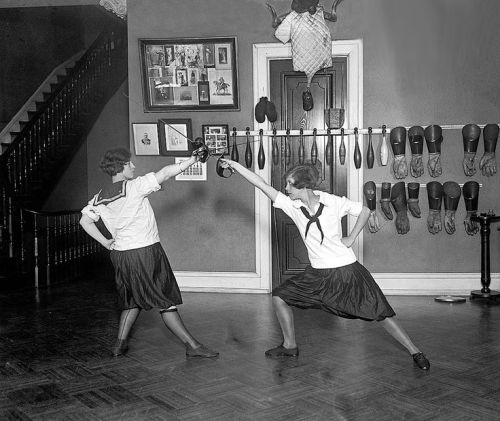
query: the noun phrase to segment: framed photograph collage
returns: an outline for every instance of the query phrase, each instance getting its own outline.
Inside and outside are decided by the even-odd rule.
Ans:
[[[215,38],[158,39],[140,39],[139,43],[143,81],[144,107],[146,112],[158,112],[182,110],[206,110],[239,109],[236,37],[227,38],[217,37]]]

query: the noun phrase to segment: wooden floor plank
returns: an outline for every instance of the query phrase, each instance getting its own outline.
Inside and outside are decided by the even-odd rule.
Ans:
[[[280,343],[281,335],[269,295],[242,294],[184,293],[180,312],[186,325],[197,338],[222,354],[215,360],[186,360],[184,347],[165,327],[157,311],[142,312],[132,331],[129,354],[113,359],[109,351],[115,340],[119,317],[113,283],[109,280],[88,279],[72,285],[59,285],[35,294],[27,291],[0,295],[0,420],[241,420],[327,420],[331,421],[456,420],[500,420],[500,307],[498,303],[476,300],[460,304],[436,303],[432,297],[412,296],[388,296],[403,326],[431,360],[431,371],[424,372],[415,367],[408,353],[376,323],[342,319],[317,310],[294,310],[300,354],[298,358],[273,360],[265,357],[264,351]]]

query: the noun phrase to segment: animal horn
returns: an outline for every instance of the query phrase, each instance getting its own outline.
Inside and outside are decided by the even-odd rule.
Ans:
[[[277,28],[288,14],[288,13],[278,16],[276,11],[273,6],[268,3],[266,3],[267,6],[271,12],[273,20],[272,22],[272,26],[273,28]]]
[[[334,0],[333,4],[332,5],[332,11],[331,13],[327,12],[324,12],[324,18],[332,22],[336,22],[337,20],[337,7],[341,4],[343,0]]]

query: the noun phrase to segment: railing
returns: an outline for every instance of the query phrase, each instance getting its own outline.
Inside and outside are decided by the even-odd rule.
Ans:
[[[87,269],[92,266],[91,262],[99,258],[100,252],[104,250],[98,243],[85,233],[79,223],[81,211],[43,212],[21,209],[21,217],[24,222],[24,231],[22,248],[24,252],[24,265],[29,267],[33,276],[34,287],[47,286],[54,282],[65,281],[78,278],[87,273]]]
[[[5,177],[14,195],[28,195],[35,187],[43,188],[43,183],[50,181],[43,178],[46,174],[46,169],[64,157],[65,150],[74,146],[74,133],[89,123],[84,119],[93,113],[99,100],[110,85],[122,82],[117,76],[124,73],[123,68],[126,55],[126,33],[124,29],[118,29],[104,31],[77,63],[68,73],[66,82],[58,87],[42,104],[2,156],[2,165],[5,171]]]
[[[80,276],[88,265],[89,260],[101,257],[104,249],[83,232],[78,222],[79,211],[44,212],[31,209],[40,209],[65,167],[90,129],[107,101],[127,76],[127,52],[126,25],[111,27],[103,32],[54,91],[41,103],[37,104],[37,110],[10,145],[0,157],[0,257],[15,263],[19,273],[32,278],[36,287]]]

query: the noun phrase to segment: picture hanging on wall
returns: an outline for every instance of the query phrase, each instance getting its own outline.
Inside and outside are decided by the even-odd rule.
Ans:
[[[192,128],[190,119],[160,119],[158,122],[158,128],[160,139],[160,154],[166,156],[190,156],[193,150],[193,144],[191,140],[192,136]]]
[[[132,123],[135,152],[136,155],[159,155],[159,150],[158,127],[156,123]]]
[[[238,81],[237,68],[237,46],[235,37],[216,37],[210,38],[143,39],[139,40],[143,86],[144,108],[146,112],[159,112],[185,110],[204,111],[208,110],[239,109]]]
[[[219,155],[221,154],[226,155],[229,153],[229,130],[227,124],[212,124],[210,125],[202,125],[202,129],[203,137],[205,144],[208,148],[211,153]]]

